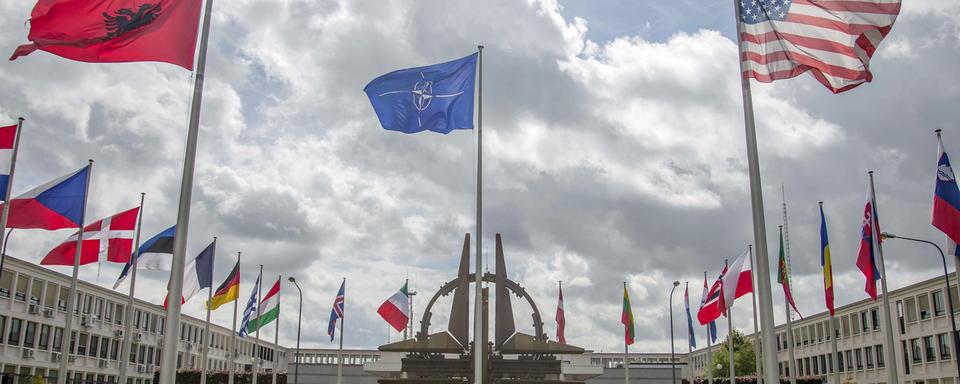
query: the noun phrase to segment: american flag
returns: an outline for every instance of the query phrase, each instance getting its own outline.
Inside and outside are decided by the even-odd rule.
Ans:
[[[343,318],[344,314],[345,285],[345,279],[344,279],[333,304],[333,307],[331,311],[328,327],[328,335],[330,336],[330,340],[333,341],[335,333],[337,320]]]
[[[869,69],[869,61],[883,39],[890,31],[900,10],[900,0],[739,0],[739,17],[741,24],[741,53],[744,66],[744,76],[765,82],[795,77],[807,71],[834,93],[840,93],[872,80],[872,75]]]

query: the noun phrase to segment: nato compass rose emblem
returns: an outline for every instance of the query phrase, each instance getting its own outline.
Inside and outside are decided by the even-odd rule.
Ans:
[[[410,93],[412,97],[412,101],[414,106],[418,112],[417,121],[418,119],[418,127],[423,128],[420,116],[430,105],[433,98],[447,98],[456,97],[464,93],[464,91],[451,94],[445,94],[437,95],[433,93],[433,81],[426,80],[423,72],[420,72],[421,80],[415,83],[412,90],[406,90],[390,91],[379,94],[380,97],[392,94],[406,93]]]

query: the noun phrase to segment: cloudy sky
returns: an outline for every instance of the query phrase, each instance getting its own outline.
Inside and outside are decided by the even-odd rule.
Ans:
[[[641,351],[669,351],[668,296],[672,280],[689,281],[698,300],[704,271],[715,276],[725,259],[735,257],[753,240],[732,7],[729,1],[460,0],[456,1],[238,0],[215,2],[189,242],[191,256],[219,235],[216,281],[228,272],[237,251],[243,251],[243,296],[247,295],[261,263],[269,284],[279,274],[296,276],[304,289],[304,346],[335,347],[325,336],[327,316],[340,279],[347,277],[347,347],[373,348],[388,341],[388,326],[374,312],[410,276],[418,314],[438,286],[454,276],[464,233],[475,229],[475,132],[406,135],[381,129],[361,89],[369,80],[388,71],[463,57],[484,43],[484,245],[492,261],[493,235],[502,232],[510,277],[522,283],[536,299],[552,336],[557,280],[564,280],[568,343],[606,352],[622,349],[621,282],[629,282]],[[769,239],[774,266],[776,226],[782,222],[781,184],[788,200],[793,271],[800,310],[806,315],[822,311],[817,202],[824,201],[831,236],[839,304],[864,299],[863,280],[854,263],[868,171],[874,169],[883,229],[940,241],[942,237],[929,224],[936,145],[933,129],[943,128],[948,150],[960,151],[960,4],[943,1],[906,1],[897,24],[873,60],[874,82],[835,96],[809,76],[753,86]],[[39,52],[0,67],[0,121],[27,117],[14,189],[15,194],[96,159],[88,217],[90,221],[136,205],[141,191],[147,193],[143,231],[153,234],[175,222],[192,74],[168,63],[84,64]],[[938,275],[939,261],[932,249],[891,241],[885,249],[892,289]],[[31,0],[0,2],[0,46],[10,51],[25,40]],[[70,232],[21,231],[12,236],[9,253],[36,263]],[[297,295],[290,283],[284,283],[280,341],[291,347],[295,339]],[[142,272],[137,297],[159,303],[165,294],[166,273]],[[532,332],[528,307],[514,302],[519,331]],[[432,330],[445,329],[448,297],[439,301]],[[104,263],[98,283],[109,288],[120,268]],[[738,328],[753,329],[748,310],[734,320]],[[97,282],[97,266],[82,268],[81,278]],[[187,303],[185,313],[201,316],[201,299]],[[215,322],[229,327],[229,309],[214,313]],[[682,301],[678,292],[675,307],[680,330]],[[684,331],[678,331],[678,349],[685,344]]]

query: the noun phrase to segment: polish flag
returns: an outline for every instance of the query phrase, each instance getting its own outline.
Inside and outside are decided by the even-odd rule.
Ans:
[[[753,292],[752,275],[752,270],[751,266],[747,261],[749,252],[744,252],[730,264],[727,272],[722,277],[721,291],[723,292],[720,307],[722,312],[726,313],[727,309],[731,308],[736,298],[738,298]]]
[[[140,207],[136,207],[100,220],[84,227],[80,261],[80,265],[104,261],[120,263],[128,263],[131,255],[135,228]],[[56,265],[73,266],[76,253],[77,234],[75,233],[69,238],[49,252],[41,261],[41,265]]]

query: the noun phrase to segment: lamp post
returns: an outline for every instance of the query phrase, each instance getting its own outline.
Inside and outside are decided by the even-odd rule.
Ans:
[[[949,278],[945,255],[941,247],[935,243],[930,241],[891,234],[883,231],[880,238],[898,239],[929,244],[935,247],[939,252],[941,256],[943,265],[943,273],[945,286],[947,293],[947,299],[953,338],[954,352],[954,360],[959,362],[956,365],[959,378],[960,376],[960,360],[956,360],[960,357],[960,340],[958,336],[954,312],[952,296],[952,291],[949,284]]]
[[[302,314],[302,291],[298,284],[293,276],[288,277],[289,282],[293,283],[298,290],[299,294],[299,309],[298,316],[297,333],[297,337],[295,357],[295,369],[294,384],[298,383],[299,376],[298,373],[299,364],[300,336],[300,329]]]
[[[676,384],[676,366],[674,344],[674,326],[672,305],[673,303],[673,295],[676,289],[680,285],[680,281],[674,281],[673,286],[671,290],[669,304],[670,331],[671,349],[671,365],[672,383]]]

